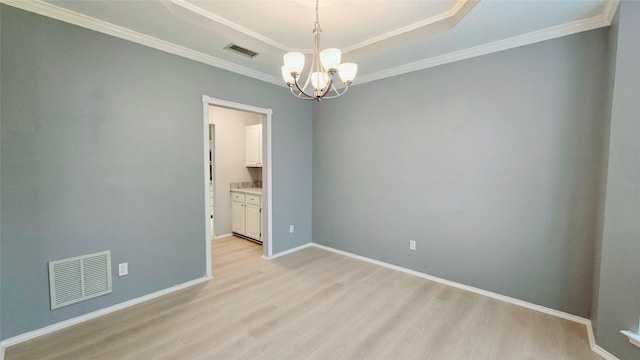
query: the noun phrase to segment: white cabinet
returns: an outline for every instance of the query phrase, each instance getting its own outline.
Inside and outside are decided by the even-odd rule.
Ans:
[[[245,235],[249,237],[257,240],[261,240],[261,210],[260,206],[250,204],[246,204],[245,209]]]
[[[245,208],[244,195],[242,195],[242,201],[237,201],[232,199],[232,232],[242,234],[244,234],[246,229],[245,224]]]
[[[232,209],[232,232],[238,234],[242,235],[255,240],[261,241],[261,195],[245,193],[238,191],[231,191]]]
[[[245,167],[262,167],[262,123],[257,125],[247,126],[245,129]]]

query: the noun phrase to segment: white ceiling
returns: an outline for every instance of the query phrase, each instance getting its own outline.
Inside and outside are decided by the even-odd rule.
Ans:
[[[338,47],[343,50],[343,61],[358,62],[359,70],[354,85],[454,61],[609,25],[619,0],[327,0],[320,0],[320,23],[323,30],[321,48]],[[36,1],[0,0],[4,3],[150,46],[269,82],[284,85],[279,76],[283,53],[294,50],[309,52],[313,45],[312,31],[315,18],[315,0],[159,0],[153,1],[59,0]],[[261,54],[250,59],[224,49],[231,42]]]

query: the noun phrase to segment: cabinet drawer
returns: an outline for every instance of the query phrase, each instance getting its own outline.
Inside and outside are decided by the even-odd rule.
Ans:
[[[241,193],[233,192],[231,194],[231,200],[237,202],[245,202],[245,194]]]
[[[246,203],[260,206],[261,204],[261,197],[257,195],[253,195],[247,194],[246,197]]]

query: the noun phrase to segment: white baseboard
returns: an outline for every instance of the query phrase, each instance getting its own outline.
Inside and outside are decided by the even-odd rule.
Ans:
[[[606,360],[619,360],[618,358],[607,351],[598,345],[592,342],[591,347],[592,351],[594,352]]]
[[[316,245],[312,243],[308,243],[300,246],[283,251],[276,254],[271,255],[270,257],[263,255],[261,257],[267,260],[271,260],[288,254],[293,253],[298,251],[309,247],[314,245]]]
[[[587,331],[590,347],[593,351],[606,360],[620,360],[596,344],[593,332],[591,320],[578,316],[525,301],[481,289],[451,281],[399,266],[347,252],[315,243],[311,243],[311,245],[322,249],[381,266],[440,283],[457,288],[475,293],[505,302],[550,315],[584,325]]]
[[[226,233],[228,234],[217,235],[219,236],[214,236],[214,240],[217,239],[231,236],[234,234],[230,233]]]
[[[433,281],[519,306],[581,324],[585,325],[587,331],[588,339],[592,351],[607,360],[620,360],[596,344],[592,326],[591,320],[578,316],[503,295],[440,278],[410,269],[336,249],[315,243],[308,243],[303,245],[277,253],[269,257],[262,255],[264,259],[271,260],[312,246],[363,261]],[[16,336],[0,342],[0,360],[4,360],[4,351],[6,347],[13,345],[98,317],[164,295],[210,280],[212,277],[203,277],[134,299],[75,318],[51,325],[41,329]]]
[[[210,280],[212,277],[204,277],[196,279],[180,284],[149,294],[133,299],[105,308],[83,315],[60,322],[32,331],[15,336],[0,342],[0,360],[4,359],[4,349],[9,346],[15,345],[71,326],[123,309],[170,293]]]
[[[377,260],[349,253],[344,251],[313,243],[313,246],[371,263],[413,275],[454,287],[479,294],[516,305],[524,307],[544,313],[572,321],[583,324],[588,324],[590,320],[571,314],[531,303],[521,300],[492,292],[478,288],[451,281],[399,266],[387,263]]]

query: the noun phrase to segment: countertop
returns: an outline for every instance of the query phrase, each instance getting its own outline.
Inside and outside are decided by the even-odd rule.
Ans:
[[[238,189],[230,189],[231,192],[239,192],[247,194],[262,195],[263,193],[263,189],[261,188],[240,188]]]

